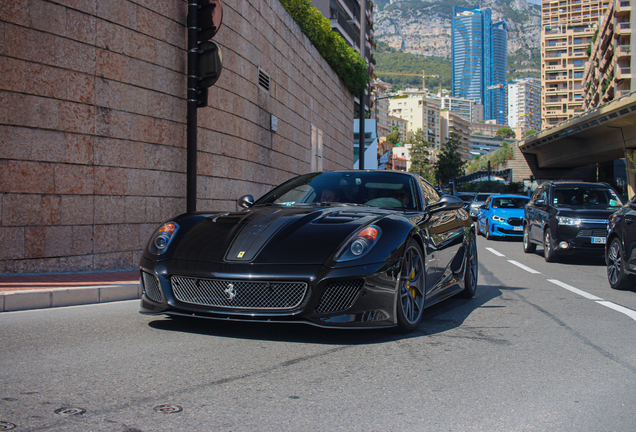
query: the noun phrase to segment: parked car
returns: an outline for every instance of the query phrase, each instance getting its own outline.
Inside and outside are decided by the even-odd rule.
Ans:
[[[412,331],[419,325],[425,308],[456,294],[472,298],[477,287],[478,265],[475,233],[469,216],[461,207],[463,202],[454,196],[440,196],[430,184],[417,175],[393,171],[343,171],[305,174],[289,180],[256,201],[250,196],[241,197],[238,203],[245,210],[237,212],[202,212],[180,215],[162,225],[152,236],[140,262],[142,288],[141,313],[231,320],[272,322],[297,322],[332,328],[395,327],[404,332]]]
[[[605,252],[608,280],[611,287],[615,289],[633,289],[636,285],[636,195],[630,201],[612,215],[609,220],[607,242]]]
[[[578,252],[603,254],[607,238],[607,226],[609,218],[622,204],[618,194],[606,183],[560,182],[546,182],[537,189],[525,209],[523,225],[523,248],[525,253],[533,253],[539,244],[543,247],[545,260],[549,262],[557,261],[559,255]]]
[[[499,194],[490,196],[479,209],[477,217],[477,234],[483,233],[488,240],[494,237],[523,237],[523,218],[525,210],[525,206],[530,200],[528,196]]]
[[[464,204],[462,208],[464,208],[464,210],[469,211],[468,208],[469,210],[470,205],[474,198],[476,194],[476,192],[457,192],[456,195],[459,198],[464,202]]]
[[[491,193],[477,193],[470,204],[469,209],[469,213],[472,219],[475,220],[477,219],[477,215],[480,206],[484,204],[487,199],[493,194]]]

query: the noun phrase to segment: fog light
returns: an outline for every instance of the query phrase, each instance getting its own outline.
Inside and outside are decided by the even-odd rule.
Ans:
[[[569,248],[569,244],[567,242],[563,241],[559,243],[559,247],[562,249],[567,249]]]

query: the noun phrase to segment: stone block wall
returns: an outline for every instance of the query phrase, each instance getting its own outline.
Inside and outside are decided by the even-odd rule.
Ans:
[[[186,2],[181,0],[0,0],[0,245],[0,273],[31,273],[135,268],[151,232],[162,222],[185,211],[186,177]],[[223,49],[223,73],[209,95],[209,106],[198,110],[198,210],[236,210],[235,199],[249,193],[257,197],[291,176],[310,171],[311,125],[323,131],[323,169],[351,168],[353,161],[353,98],[277,0],[226,0],[222,28],[213,40]],[[269,91],[259,85],[259,71],[271,78]],[[278,117],[278,131],[270,131],[271,116]]]

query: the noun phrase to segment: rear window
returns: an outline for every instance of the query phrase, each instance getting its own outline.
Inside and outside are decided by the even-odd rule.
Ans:
[[[475,198],[475,201],[485,201],[492,195],[490,194],[477,194]]]

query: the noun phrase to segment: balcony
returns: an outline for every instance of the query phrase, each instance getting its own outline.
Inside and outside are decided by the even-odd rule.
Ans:
[[[620,58],[631,57],[631,46],[629,45],[618,45],[616,53],[616,57],[620,59]]]
[[[631,23],[629,22],[621,22],[616,24],[615,33],[615,35],[631,35]]]
[[[615,69],[615,76],[617,80],[626,79],[630,79],[632,78],[631,73],[631,68],[629,67],[625,67],[619,66],[617,65]]]
[[[631,12],[631,3],[632,2],[623,0],[616,3],[615,16],[622,16],[629,15]]]

